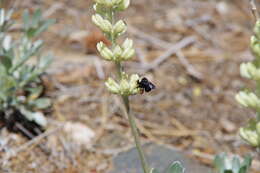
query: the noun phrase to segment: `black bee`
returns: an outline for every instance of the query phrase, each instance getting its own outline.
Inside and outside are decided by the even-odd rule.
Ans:
[[[141,92],[142,94],[145,90],[145,92],[150,92],[151,90],[156,88],[154,84],[149,81],[148,80],[148,79],[144,77],[145,78],[140,79],[142,80],[137,81],[139,89],[140,88],[141,88]]]

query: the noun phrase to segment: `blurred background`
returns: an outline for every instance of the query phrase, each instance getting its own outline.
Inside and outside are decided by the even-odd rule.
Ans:
[[[254,23],[254,19],[251,14],[249,0],[132,0],[130,8],[117,17],[125,19],[128,26],[128,33],[123,37],[130,37],[134,40],[136,55],[132,61],[125,64],[127,72],[136,72],[152,81],[158,87],[150,93],[131,97],[131,105],[133,109],[133,113],[138,119],[138,125],[143,141],[169,145],[190,153],[191,157],[206,165],[211,165],[214,155],[221,152],[225,152],[242,155],[255,150],[244,143],[237,134],[239,127],[255,114],[248,109],[243,108],[235,101],[234,96],[239,90],[254,84],[240,77],[239,64],[253,59],[249,49],[249,41]],[[104,87],[104,81],[115,73],[113,64],[100,58],[96,52],[96,43],[100,41],[107,41],[100,31],[92,24],[91,20],[93,0],[6,0],[5,8],[15,8],[14,18],[20,20],[23,10],[27,9],[31,12],[38,8],[42,9],[44,17],[57,19],[57,23],[49,28],[47,32],[42,35],[45,45],[44,51],[53,53],[55,57],[53,64],[48,70],[48,75],[45,79],[47,94],[53,101],[53,107],[48,116],[49,125],[47,129],[48,134],[31,145],[27,146],[28,140],[19,134],[11,133],[2,128],[1,137],[6,140],[5,150],[0,150],[0,157],[4,162],[3,172],[20,173],[38,172],[45,173],[54,173],[58,172],[71,173],[105,173],[111,166],[111,158],[118,153],[132,147],[134,143],[129,126],[118,97],[110,94]],[[14,157],[5,160],[7,152],[18,149],[19,153]]]

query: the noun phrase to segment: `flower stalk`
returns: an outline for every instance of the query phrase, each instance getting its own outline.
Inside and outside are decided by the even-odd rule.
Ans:
[[[252,62],[242,63],[240,66],[240,73],[242,77],[250,79],[255,81],[256,83],[256,87],[254,91],[249,90],[241,91],[236,95],[236,99],[242,106],[250,108],[256,111],[256,117],[251,119],[247,124],[245,127],[240,128],[239,133],[240,131],[240,136],[248,143],[252,146],[255,147],[260,148],[260,19],[258,18],[258,14],[255,8],[254,1],[250,1],[254,4],[252,10],[257,20],[254,29],[254,34],[251,38],[251,39],[250,45],[252,53],[255,57],[255,58]]]
[[[133,45],[133,41],[127,38],[122,45],[117,44],[117,38],[121,35],[126,32],[127,28],[126,24],[123,20],[115,21],[115,13],[125,10],[130,4],[130,0],[95,0],[94,9],[96,12],[96,14],[92,16],[92,20],[95,25],[99,27],[106,37],[111,41],[112,45],[113,46],[109,47],[102,42],[97,43],[97,49],[102,57],[106,60],[114,62],[117,72],[117,80],[110,78],[105,82],[105,84],[108,90],[113,93],[120,95],[125,106],[126,112],[131,129],[135,142],[136,146],[141,162],[144,173],[149,173],[150,169],[146,161],[141,145],[140,138],[134,117],[131,113],[129,100],[129,96],[141,93],[142,89],[139,85],[139,77],[137,74],[127,75],[123,70],[122,62],[129,60],[134,56],[135,52]]]

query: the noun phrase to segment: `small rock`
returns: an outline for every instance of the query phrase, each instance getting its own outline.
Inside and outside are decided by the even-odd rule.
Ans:
[[[95,137],[95,132],[91,129],[85,125],[81,123],[75,123],[69,122],[65,124],[64,129],[64,130],[67,134],[70,139],[74,142],[79,145],[83,145],[87,146],[91,144],[91,140]]]
[[[165,170],[172,162],[176,161],[180,161],[183,166],[185,167],[186,173],[208,173],[213,171],[210,168],[203,166],[194,160],[190,158],[184,153],[180,151],[160,145],[154,144],[144,144],[143,148],[147,157],[149,164],[151,167],[156,168],[161,172]],[[113,160],[114,167],[113,168],[109,173],[142,173],[141,163],[140,162],[137,151],[134,147],[128,151],[124,152],[123,152],[117,155]]]
[[[235,131],[236,131],[236,125],[232,122],[229,120],[225,118],[221,118],[223,119],[220,119],[220,123],[223,128],[226,132],[231,133]]]

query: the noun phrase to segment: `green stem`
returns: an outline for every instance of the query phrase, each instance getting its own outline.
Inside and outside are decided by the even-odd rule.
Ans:
[[[149,167],[145,158],[144,153],[142,149],[139,135],[135,120],[133,116],[131,115],[130,111],[130,107],[129,100],[128,96],[122,96],[122,97],[128,118],[130,126],[131,126],[132,133],[134,137],[136,146],[141,162],[144,173],[149,173]]]
[[[117,62],[115,63],[117,71],[117,73],[120,80],[122,77],[122,69],[121,62]]]
[[[135,142],[136,147],[139,155],[144,173],[149,173],[149,167],[145,158],[144,153],[142,149],[139,135],[135,120],[133,116],[131,115],[130,111],[130,107],[129,100],[128,96],[122,96],[122,97],[128,118],[129,122]],[[121,62],[115,62],[115,65],[117,70],[118,78],[121,80],[123,72]],[[114,21],[114,12],[115,11],[111,10],[108,15],[108,19],[112,24],[112,26],[115,22]],[[112,33],[109,38],[112,44],[112,48],[115,48],[116,44],[116,38],[114,34]]]

